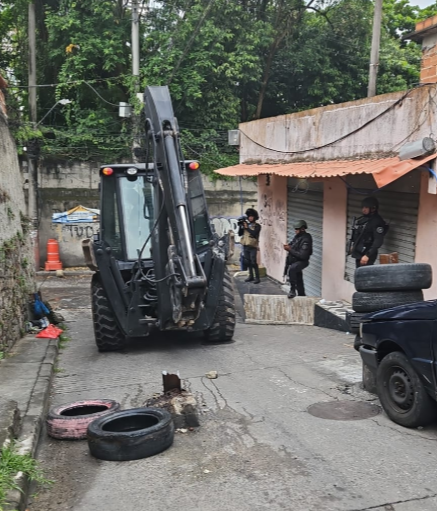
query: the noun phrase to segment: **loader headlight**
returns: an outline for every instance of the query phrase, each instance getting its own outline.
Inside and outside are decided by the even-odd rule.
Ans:
[[[200,166],[199,162],[195,161],[189,163],[188,168],[191,170],[198,170]]]
[[[133,176],[137,174],[138,170],[135,168],[128,168],[126,172],[128,175]]]
[[[104,168],[103,168],[102,172],[105,176],[109,176],[113,174],[113,172],[114,172],[112,168],[106,167]]]

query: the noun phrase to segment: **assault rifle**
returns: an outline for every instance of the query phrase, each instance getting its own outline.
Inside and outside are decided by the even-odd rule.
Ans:
[[[356,226],[356,217],[353,217],[353,219],[351,231],[351,235],[349,240],[347,244],[346,251],[347,255],[351,255],[353,246],[355,240]]]

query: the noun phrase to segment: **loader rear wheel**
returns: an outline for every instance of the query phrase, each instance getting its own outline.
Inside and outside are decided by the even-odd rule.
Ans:
[[[234,292],[232,279],[227,269],[225,269],[224,277],[217,308],[213,322],[210,328],[204,331],[204,335],[207,342],[215,343],[228,342],[232,340],[234,334],[236,319],[234,299]]]
[[[105,292],[97,274],[94,274],[92,281],[92,292],[91,292],[93,320],[95,336],[95,340],[97,347],[100,352],[115,351],[123,349],[126,345],[126,337],[123,335],[114,318],[114,314],[111,308]]]

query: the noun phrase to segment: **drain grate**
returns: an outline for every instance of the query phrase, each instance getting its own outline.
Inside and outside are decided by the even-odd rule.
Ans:
[[[330,402],[326,402],[316,403],[307,408],[307,412],[316,417],[331,420],[348,421],[357,420],[361,420],[373,417],[380,413],[380,407],[371,403],[360,401],[334,401]]]

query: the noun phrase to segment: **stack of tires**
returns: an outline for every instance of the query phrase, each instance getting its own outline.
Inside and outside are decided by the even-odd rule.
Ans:
[[[354,345],[355,349],[359,350],[360,343],[359,332],[359,326],[366,314],[402,305],[423,301],[423,289],[428,289],[432,282],[432,270],[430,264],[420,263],[413,263],[409,264],[390,264],[371,266],[358,268],[355,273],[355,285],[356,291],[353,296],[352,303],[352,308],[354,312],[349,315],[349,326],[351,332],[357,334]]]

